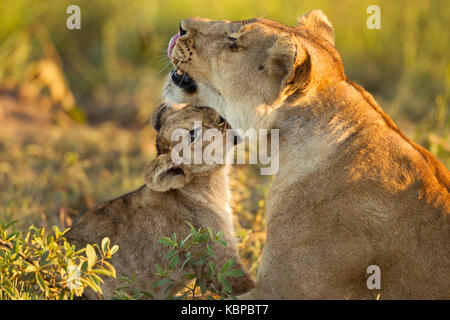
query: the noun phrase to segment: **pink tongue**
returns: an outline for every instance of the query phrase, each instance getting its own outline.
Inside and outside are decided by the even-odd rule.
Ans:
[[[171,55],[177,39],[181,36],[180,33],[178,33],[172,37],[169,42],[168,47],[168,56],[170,60],[171,56]]]

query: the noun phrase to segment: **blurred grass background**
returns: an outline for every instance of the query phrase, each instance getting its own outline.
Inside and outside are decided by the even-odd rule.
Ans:
[[[428,149],[450,167],[450,119],[449,114],[450,80],[449,43],[450,4],[446,1],[435,0],[407,1],[345,1],[249,0],[209,1],[135,0],[127,2],[109,0],[87,1],[43,1],[8,0],[0,2],[0,220],[19,220],[18,226],[23,228],[31,224],[68,226],[90,207],[138,187],[143,183],[143,173],[147,163],[154,157],[154,130],[146,123],[158,100],[164,77],[171,69],[165,50],[169,38],[177,32],[179,20],[189,16],[203,16],[215,19],[235,20],[261,16],[295,26],[297,17],[313,9],[321,8],[333,23],[336,34],[336,45],[343,58],[347,76],[370,91],[380,104],[412,139]],[[249,166],[236,166],[233,183],[237,227],[241,240],[241,251],[250,269],[255,273],[264,240],[264,198],[271,177],[261,177],[257,168]],[[75,3],[81,7],[81,30],[67,30],[66,25],[66,7]],[[366,29],[367,7],[375,3],[381,7],[381,30]]]

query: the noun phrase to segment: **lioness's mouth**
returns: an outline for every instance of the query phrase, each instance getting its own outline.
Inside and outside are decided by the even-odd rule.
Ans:
[[[197,90],[197,85],[194,79],[187,74],[187,73],[182,71],[179,69],[175,69],[171,71],[171,78],[175,85],[179,87],[185,91],[187,93],[193,93]]]

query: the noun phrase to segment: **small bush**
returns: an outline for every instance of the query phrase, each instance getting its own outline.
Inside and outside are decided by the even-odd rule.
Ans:
[[[160,279],[155,282],[149,291],[142,291],[134,288],[134,284],[136,279],[136,274],[130,279],[122,277],[120,279],[128,284],[115,289],[116,299],[127,300],[131,300],[140,298],[144,296],[153,298],[151,291],[156,288],[162,290],[167,299],[182,300],[204,300],[234,298],[231,294],[232,288],[226,277],[239,277],[244,275],[243,271],[237,269],[233,269],[235,263],[234,259],[230,259],[221,266],[216,265],[217,258],[212,245],[215,244],[227,246],[226,242],[223,238],[223,232],[221,231],[214,235],[211,228],[200,228],[196,230],[193,225],[187,222],[191,229],[190,232],[184,239],[178,240],[175,233],[170,237],[159,238],[158,242],[168,247],[168,251],[165,258],[168,262],[168,268],[164,268],[156,263],[155,266],[157,272],[155,273]],[[183,272],[185,281],[179,282],[172,278],[170,274],[179,272]],[[194,270],[207,270],[207,272],[200,272],[190,273],[185,270],[186,266],[190,266]],[[214,284],[215,280],[221,284],[221,288],[217,288]],[[176,292],[179,294],[174,296],[170,292]]]
[[[86,288],[90,288],[100,296],[102,292],[100,286],[103,281],[101,276],[116,278],[115,268],[107,261],[118,250],[118,246],[111,247],[109,238],[104,238],[100,247],[96,245],[88,245],[80,250],[76,250],[74,245],[70,245],[64,236],[69,229],[60,232],[59,227],[53,226],[53,234],[46,234],[45,229],[31,226],[24,237],[13,228],[14,223],[6,224],[0,222],[0,300],[33,300],[37,299],[56,300],[72,299],[76,296],[80,297]]]

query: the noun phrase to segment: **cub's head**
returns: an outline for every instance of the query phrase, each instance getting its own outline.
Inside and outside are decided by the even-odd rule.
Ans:
[[[245,122],[257,117],[253,109],[259,106],[272,104],[278,100],[303,96],[312,91],[322,88],[331,82],[342,80],[344,76],[340,57],[334,46],[334,29],[322,11],[316,10],[300,18],[297,27],[291,27],[272,21],[261,18],[256,18],[243,21],[217,21],[201,18],[189,18],[180,22],[180,32],[170,40],[168,51],[169,57],[175,68],[171,73],[165,87],[164,94],[168,101],[185,102],[210,106],[226,118],[233,128],[248,127]]]
[[[234,145],[241,141],[223,118],[211,108],[180,104],[169,107],[165,104],[161,104],[152,114],[152,125],[158,132],[156,142],[157,158],[150,163],[146,175],[146,184],[153,190],[162,192],[167,190],[181,188],[197,176],[206,176],[223,167],[226,162],[227,155],[232,155]]]

